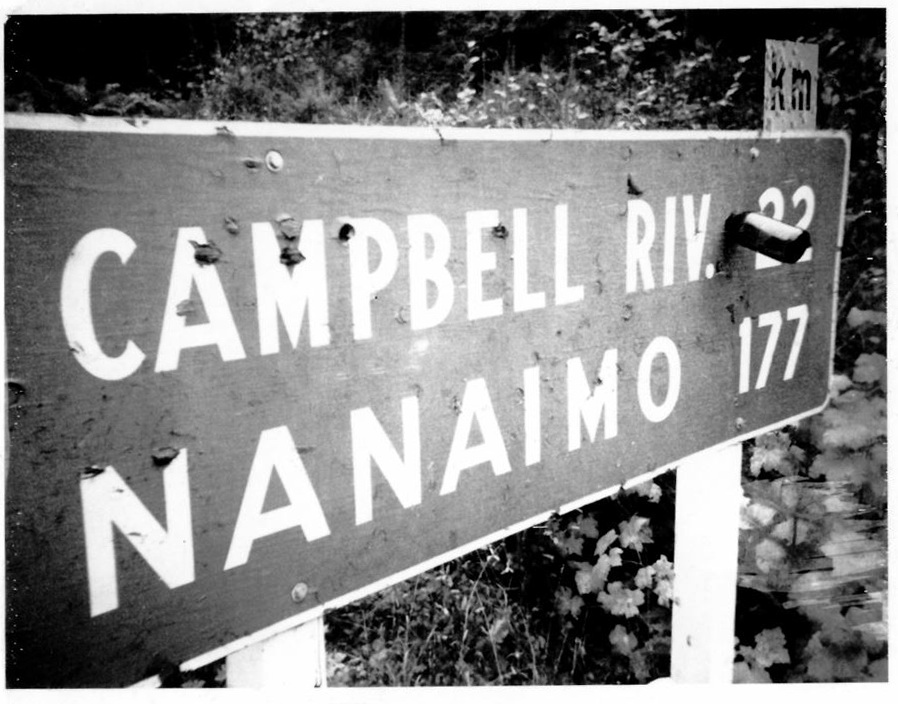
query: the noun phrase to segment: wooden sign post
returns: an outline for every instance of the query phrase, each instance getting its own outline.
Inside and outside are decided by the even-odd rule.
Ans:
[[[324,610],[350,601],[683,461],[814,412],[826,404],[833,338],[835,273],[844,199],[848,143],[842,134],[817,132],[769,138],[754,132],[621,132],[375,128],[7,115],[6,288],[10,420],[7,501],[8,686],[121,686],[153,678],[166,663],[189,669],[236,653],[319,618]],[[813,259],[765,268],[725,230],[746,213],[762,212],[813,233]]]

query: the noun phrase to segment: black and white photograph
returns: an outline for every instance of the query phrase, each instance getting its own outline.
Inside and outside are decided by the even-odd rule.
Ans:
[[[787,688],[790,697],[837,692],[883,702],[889,695],[888,344],[886,202],[886,6],[698,5],[323,2],[205,3],[28,0],[4,7],[3,265],[5,693],[18,700],[32,690],[275,690],[287,701],[395,701],[420,688],[444,702],[464,691],[496,702],[518,697],[682,696],[681,685],[727,685],[721,696],[783,697],[782,685],[865,685],[859,689]]]

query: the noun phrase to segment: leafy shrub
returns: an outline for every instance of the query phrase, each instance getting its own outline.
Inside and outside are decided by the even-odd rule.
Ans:
[[[672,577],[672,542],[673,478],[670,474],[569,515],[552,517],[549,521],[346,607],[326,614],[330,685],[556,684],[645,682],[668,674]]]

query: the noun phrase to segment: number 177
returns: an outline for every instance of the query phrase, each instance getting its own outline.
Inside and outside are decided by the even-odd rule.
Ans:
[[[770,331],[762,358],[754,389],[759,390],[766,386],[774,355],[782,326],[782,311],[773,311],[761,314],[758,318],[758,328],[769,327]],[[798,320],[798,322],[782,380],[787,381],[793,378],[807,326],[809,312],[806,303],[788,308],[786,312],[786,320]],[[740,352],[739,393],[749,392],[750,386],[750,377],[752,338],[752,318],[745,317],[739,327],[739,334],[741,342]]]

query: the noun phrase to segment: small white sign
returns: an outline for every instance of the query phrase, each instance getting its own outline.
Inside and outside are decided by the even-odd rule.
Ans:
[[[765,131],[810,130],[816,129],[818,82],[818,45],[767,39],[766,46],[763,127]]]

